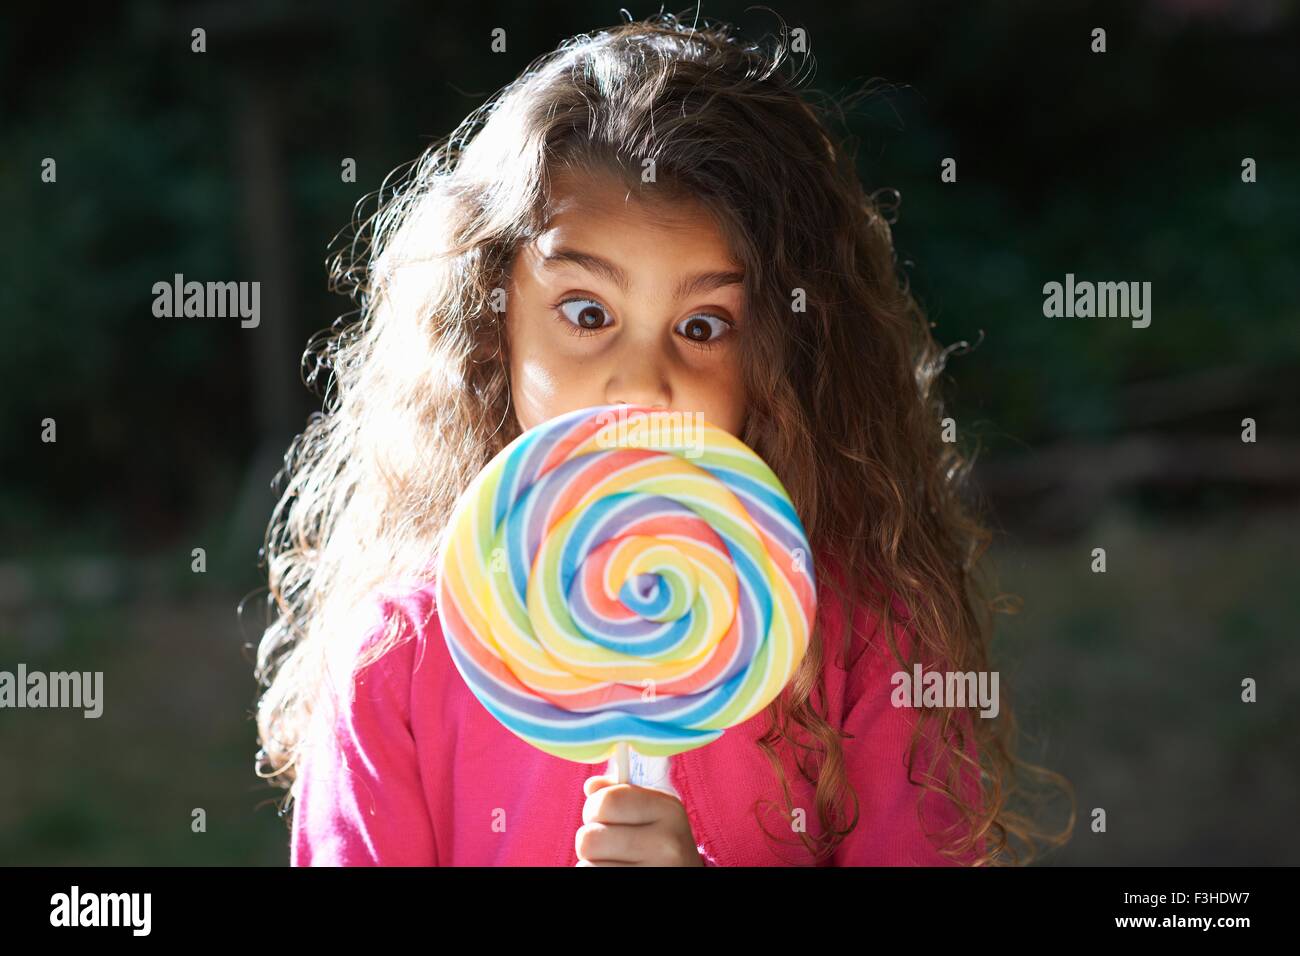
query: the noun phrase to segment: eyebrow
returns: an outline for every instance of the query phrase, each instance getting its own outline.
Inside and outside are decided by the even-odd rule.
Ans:
[[[579,266],[612,282],[625,293],[629,292],[630,282],[627,272],[608,260],[579,250],[562,247],[543,257],[545,265],[570,263]],[[743,283],[744,273],[739,271],[717,270],[682,278],[673,294],[679,299],[708,292],[724,286]]]

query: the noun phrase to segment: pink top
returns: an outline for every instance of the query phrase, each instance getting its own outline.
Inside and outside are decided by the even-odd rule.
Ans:
[[[582,826],[583,782],[606,766],[570,762],[539,751],[504,728],[471,694],[449,656],[434,604],[436,589],[432,582],[412,591],[376,593],[370,626],[352,642],[339,645],[330,672],[335,684],[349,656],[381,634],[384,615],[400,615],[404,632],[399,644],[357,673],[354,699],[336,709],[318,706],[310,744],[300,767],[291,841],[291,865],[575,865],[575,832]],[[871,643],[847,672],[836,664],[837,652],[825,653],[827,720],[854,736],[843,741],[847,776],[859,799],[857,827],[840,845],[828,865],[953,865],[924,836],[916,807],[922,789],[907,782],[905,757],[916,710],[891,706],[891,676],[898,668],[874,616],[860,607],[854,619],[860,634],[871,634]],[[781,811],[781,789],[768,759],[756,742],[769,725],[766,709],[709,744],[669,759],[670,782],[679,794],[706,865],[810,865],[811,859]],[[780,748],[786,778],[810,833],[820,833],[812,786],[801,778],[786,745]],[[828,648],[837,648],[844,615],[827,588],[819,587],[819,611]],[[935,833],[958,819],[955,807],[935,793],[925,794],[926,824]],[[765,838],[754,808],[758,801],[772,802],[762,811],[765,828],[788,845],[781,846]],[[904,628],[896,624],[901,651],[907,653]],[[925,768],[923,746],[916,767],[918,778]]]

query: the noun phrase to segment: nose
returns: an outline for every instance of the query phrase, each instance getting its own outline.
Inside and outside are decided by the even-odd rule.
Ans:
[[[671,405],[672,393],[667,370],[667,361],[653,345],[642,342],[628,349],[622,354],[614,357],[614,365],[607,380],[605,400],[607,404],[620,404],[641,405],[668,410]]]

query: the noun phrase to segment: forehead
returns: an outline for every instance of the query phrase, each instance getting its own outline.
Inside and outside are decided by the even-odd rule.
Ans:
[[[580,246],[594,252],[613,248],[646,254],[665,246],[680,257],[703,257],[709,267],[737,267],[725,235],[706,206],[689,196],[655,197],[654,184],[645,184],[638,194],[608,174],[583,172],[579,175],[567,170],[554,177],[543,229],[536,240],[537,247],[543,256],[560,247]]]

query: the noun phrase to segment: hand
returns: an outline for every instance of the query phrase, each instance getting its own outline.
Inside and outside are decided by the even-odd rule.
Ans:
[[[615,784],[612,778],[603,775],[589,778],[584,782],[584,791],[587,795],[582,814],[584,825],[577,830],[574,840],[580,866],[703,866],[684,806],[677,798],[663,791],[626,784]]]

